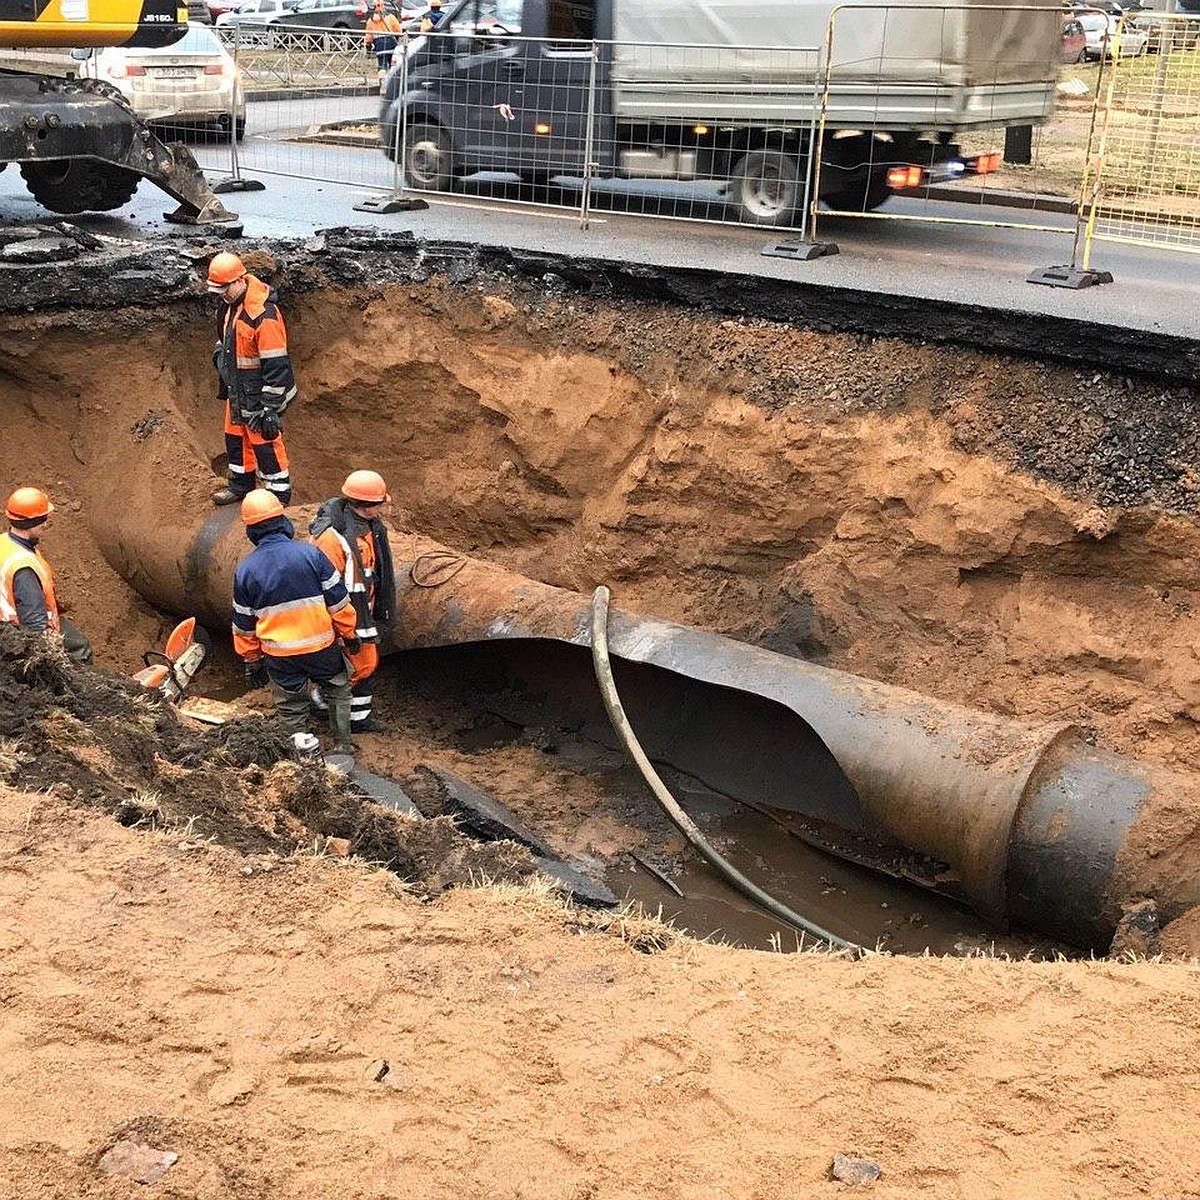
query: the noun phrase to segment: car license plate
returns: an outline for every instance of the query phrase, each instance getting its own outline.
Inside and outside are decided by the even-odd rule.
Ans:
[[[160,78],[194,78],[197,74],[197,69],[188,67],[163,67],[155,69],[155,74]]]

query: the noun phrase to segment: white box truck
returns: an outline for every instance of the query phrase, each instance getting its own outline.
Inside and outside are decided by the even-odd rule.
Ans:
[[[765,225],[787,224],[799,214],[818,127],[823,127],[819,196],[837,207],[873,210],[896,189],[998,166],[998,155],[965,160],[957,143],[965,131],[1037,124],[1051,116],[1060,68],[1061,11],[1057,0],[1014,11],[925,2],[839,5],[817,0],[457,0],[449,4],[437,30],[409,42],[407,70],[392,69],[382,100],[379,136],[389,157],[401,150],[410,187],[448,189],[457,178],[483,171],[514,173],[535,185],[558,175],[581,176],[588,161],[598,177],[719,181],[744,221]]]

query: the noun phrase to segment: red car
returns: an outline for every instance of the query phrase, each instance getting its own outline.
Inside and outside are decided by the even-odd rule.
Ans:
[[[1063,64],[1074,64],[1082,62],[1086,55],[1087,37],[1082,25],[1078,19],[1070,18],[1063,21],[1061,39],[1061,50]]]

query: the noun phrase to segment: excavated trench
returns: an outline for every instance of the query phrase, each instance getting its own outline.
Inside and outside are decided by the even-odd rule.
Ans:
[[[370,464],[386,474],[395,500],[396,558],[407,562],[423,537],[556,587],[585,593],[605,582],[620,608],[731,636],[769,650],[1005,718],[1080,728],[1084,741],[1158,768],[1196,772],[1200,685],[1192,613],[1199,599],[1195,397],[1177,382],[1196,348],[1157,347],[1137,376],[1081,367],[1049,332],[1043,360],[995,348],[1008,337],[930,329],[924,343],[889,336],[895,321],[849,310],[843,328],[826,312],[813,328],[782,317],[734,315],[716,293],[670,304],[647,287],[590,295],[579,269],[513,271],[349,239],[256,251],[258,268],[283,290],[302,399],[290,416],[288,440],[301,505],[332,495],[349,467]],[[115,527],[144,539],[145,563],[183,554],[217,480],[222,439],[210,368],[211,312],[187,260],[169,249],[157,261],[99,267],[91,293],[63,274],[30,273],[0,350],[1,468],[9,482],[45,482],[61,509],[47,543],[73,613],[108,664],[130,669],[167,626],[147,568],[112,553]],[[388,662],[379,697],[393,732],[363,739],[366,765],[397,776],[432,761],[484,785],[565,854],[586,860],[695,930],[761,945],[773,927],[717,889],[658,811],[583,696],[588,656],[480,646],[407,651]],[[1022,953],[1056,945],[1032,934],[1001,934],[961,906],[810,849],[788,815],[736,803],[728,790],[677,769],[668,778],[713,839],[796,907],[858,941],[904,950],[1000,947]],[[1122,865],[1127,879],[1194,878],[1196,814],[1184,798],[1163,806]],[[1160,905],[1169,948],[1189,949],[1187,908],[1179,897]],[[220,655],[206,687],[227,695],[232,663]],[[113,308],[112,282],[124,273],[134,305]],[[678,883],[684,904],[638,858]]]

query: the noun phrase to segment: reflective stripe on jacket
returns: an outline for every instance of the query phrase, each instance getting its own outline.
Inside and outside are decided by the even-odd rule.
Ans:
[[[268,534],[236,568],[234,583],[233,639],[236,652],[245,659],[253,660],[264,654],[277,658],[310,653],[329,647],[338,638],[355,637],[355,611],[339,573],[317,547],[306,541],[296,541],[281,532]]]
[[[56,632],[60,629],[59,615],[54,584],[54,573],[48,562],[35,547],[31,547],[8,532],[0,537],[0,620],[14,624],[19,623],[14,585],[15,574],[22,569],[30,569],[35,573],[41,585],[46,605],[47,626]]]
[[[218,338],[221,346],[218,355],[219,399],[231,401],[231,406],[239,415],[267,408],[282,411],[295,399],[297,390],[288,353],[286,328],[274,290],[253,275],[247,275],[247,291],[238,304],[227,306],[218,315]]]
[[[313,541],[339,572],[355,609],[357,622],[357,635],[362,641],[378,642],[379,634],[372,614],[375,596],[376,576],[376,554],[373,533],[368,529],[357,537],[357,546],[363,570],[360,577],[349,543],[339,530],[331,526],[320,533]]]

